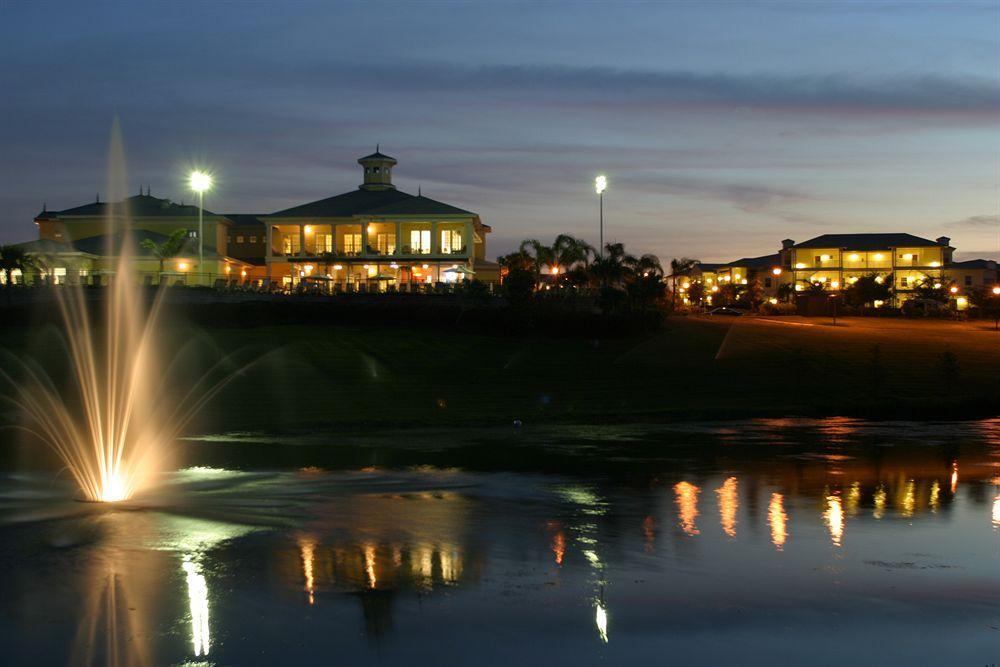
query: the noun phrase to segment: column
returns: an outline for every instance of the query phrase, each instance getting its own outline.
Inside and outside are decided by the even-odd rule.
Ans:
[[[402,255],[402,243],[401,232],[402,234],[401,222],[395,222],[395,244],[394,255]]]
[[[431,222],[431,254],[435,255],[440,254],[440,241],[438,227],[438,222]]]
[[[369,223],[366,221],[361,221],[361,255],[363,256],[367,255],[368,243],[368,229]]]
[[[299,255],[305,255],[306,250],[305,239],[304,225],[300,223],[299,228],[299,234],[300,244]]]

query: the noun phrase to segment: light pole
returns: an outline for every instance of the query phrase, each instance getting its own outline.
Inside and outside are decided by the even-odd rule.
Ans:
[[[603,194],[607,187],[607,178],[603,175],[598,175],[595,180],[595,190],[599,197],[599,256],[603,258],[604,243],[603,242]]]
[[[203,253],[204,249],[203,236],[203,210],[204,192],[212,187],[212,178],[209,173],[198,170],[194,170],[190,175],[189,180],[190,186],[194,191],[198,193],[199,201],[198,209],[199,219],[198,237],[199,249],[199,257],[198,270],[200,276],[204,274],[203,261]]]

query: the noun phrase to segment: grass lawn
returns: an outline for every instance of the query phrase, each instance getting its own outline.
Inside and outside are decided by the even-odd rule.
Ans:
[[[513,420],[585,422],[733,417],[798,414],[848,414],[901,417],[983,416],[1000,412],[1000,335],[981,324],[848,318],[831,327],[829,320],[794,318],[737,318],[671,317],[657,334],[637,339],[599,341],[496,338],[435,330],[382,327],[284,326],[195,330],[183,337],[205,360],[238,348],[255,362],[206,407],[198,430],[289,430],[324,426],[391,427],[403,425],[508,424]],[[15,350],[29,350],[34,356],[52,354],[52,339],[25,328],[0,331],[0,342]]]

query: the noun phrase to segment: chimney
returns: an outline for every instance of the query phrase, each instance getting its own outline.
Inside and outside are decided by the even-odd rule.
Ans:
[[[945,236],[940,236],[942,237],[937,238],[936,241],[939,245],[947,247],[948,246],[950,246],[950,238]]]
[[[788,249],[794,246],[795,245],[795,241],[791,239],[785,239],[781,241],[782,245],[782,249]]]

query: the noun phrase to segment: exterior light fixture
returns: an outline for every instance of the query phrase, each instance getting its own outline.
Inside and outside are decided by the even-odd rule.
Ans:
[[[748,284],[748,280],[746,279],[742,279],[741,282],[741,284],[745,285]]]
[[[719,287],[717,286],[712,286],[711,291],[713,292],[717,292],[719,291]]]
[[[599,246],[598,250],[600,258],[603,258],[603,251],[604,247],[603,236],[603,194],[607,187],[607,179],[605,175],[598,175],[595,179],[595,191],[599,198]]]
[[[550,273],[553,275],[557,275],[559,272],[559,267],[557,266],[552,266],[550,269]]]
[[[773,305],[775,305],[778,303],[778,299],[774,297],[772,297],[769,299],[769,303]]]
[[[598,175],[595,180],[595,192],[600,195],[607,189],[607,178],[603,175]]]
[[[849,256],[849,260],[852,261],[858,261],[860,256],[856,253],[851,253]]]
[[[204,193],[212,187],[213,181],[212,177],[209,173],[199,170],[195,170],[190,173],[189,178],[189,184],[192,190],[198,194],[198,215],[199,221],[198,236],[199,258],[198,269],[200,273],[204,273],[203,269],[204,259],[204,232],[203,228],[204,200]]]
[[[877,253],[873,256],[876,261],[880,261],[884,259],[884,255],[881,253]]]
[[[227,264],[225,267],[225,271],[227,274],[231,273],[232,269],[232,267],[231,266]]]
[[[427,264],[422,264],[422,268],[426,270],[427,269],[429,269],[429,265]]]
[[[802,269],[806,268],[806,265],[804,263],[798,262],[800,263],[796,263],[795,268],[798,269]]]
[[[820,256],[820,260],[823,261],[829,261],[831,258],[831,256],[827,254],[825,254]]]
[[[337,264],[333,266],[333,268],[335,271],[339,271],[343,269],[343,266],[339,264]]]
[[[957,294],[958,292],[958,288],[957,286],[953,286],[950,288],[950,292],[953,294]]]
[[[1000,295],[1000,286],[997,286],[992,289],[992,293],[995,295]]]
[[[881,276],[876,276],[874,280],[875,280],[876,283],[880,284],[884,283],[884,278]]]
[[[310,225],[305,225],[304,227],[304,231],[306,234],[311,233],[312,229],[312,226]]]
[[[782,270],[780,267],[776,267],[772,269],[772,274],[776,276],[778,276],[782,274]]]
[[[182,271],[186,271],[188,269],[188,265],[187,262],[179,262],[177,266],[178,270]]]
[[[937,282],[933,284],[934,289],[940,289],[942,286],[942,284],[938,282]]]
[[[964,308],[967,304],[967,299],[964,297],[958,297],[956,301],[958,307],[960,308]]]
[[[241,271],[241,277],[245,277],[247,276],[247,272],[245,269]]]
[[[931,261],[929,265],[930,266],[935,268],[940,267],[940,262],[936,261]]]
[[[685,288],[689,288],[690,286],[690,282],[686,281],[681,285]]]
[[[837,289],[841,286],[840,285],[839,281],[832,281],[831,284],[831,288],[836,289]]]
[[[394,269],[398,269],[399,267],[400,266],[396,263],[391,263],[390,266],[390,268]]]

